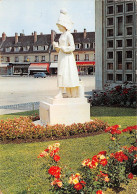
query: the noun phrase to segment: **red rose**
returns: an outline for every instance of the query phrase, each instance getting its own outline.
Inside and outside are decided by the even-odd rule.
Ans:
[[[60,156],[58,155],[54,155],[54,158],[53,158],[57,163],[60,159]]]
[[[57,166],[51,166],[48,171],[48,173],[55,177],[56,178],[60,178],[61,172],[61,168]]]
[[[101,159],[100,164],[103,166],[107,165],[107,159]]]
[[[78,183],[74,185],[74,188],[78,191],[82,189],[83,188],[81,184],[79,183]]]
[[[96,194],[103,194],[103,191],[102,190],[98,190],[97,192],[96,190]]]
[[[129,173],[128,177],[129,179],[133,179],[133,174],[131,173]]]
[[[84,185],[82,186],[85,187],[86,183],[85,181],[80,181],[80,184]]]
[[[107,152],[106,151],[102,151],[97,154],[99,155],[106,155]]]
[[[52,151],[54,151],[54,153],[59,152],[59,148],[56,148]]]

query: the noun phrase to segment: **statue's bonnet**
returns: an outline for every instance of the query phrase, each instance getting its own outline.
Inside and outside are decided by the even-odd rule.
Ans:
[[[58,20],[56,24],[58,25],[58,24],[63,26],[68,30],[70,30],[71,29],[73,24],[69,16],[68,15],[67,11],[65,9],[61,9],[60,11],[60,15]]]

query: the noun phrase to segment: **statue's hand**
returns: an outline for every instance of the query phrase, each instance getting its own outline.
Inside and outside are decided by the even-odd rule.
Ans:
[[[55,47],[55,49],[58,53],[60,50],[60,48],[59,47]]]

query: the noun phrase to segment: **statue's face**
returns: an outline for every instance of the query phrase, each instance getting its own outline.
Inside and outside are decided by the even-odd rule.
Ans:
[[[58,24],[59,25],[57,25],[60,32],[65,32],[66,30],[67,29],[63,26]]]

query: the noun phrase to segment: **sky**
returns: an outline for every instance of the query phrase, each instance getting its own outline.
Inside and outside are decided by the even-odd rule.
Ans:
[[[76,28],[77,32],[83,32],[85,28],[88,32],[95,31],[95,0],[0,0],[0,36],[1,38],[3,32],[5,32],[7,36],[14,36],[15,34],[16,33],[21,34],[19,33],[23,33],[26,35],[31,35],[35,30],[39,35],[42,31],[43,34],[50,34],[51,30],[55,30],[58,34],[60,32],[59,31],[56,25],[56,23],[58,19],[60,11],[60,9],[65,8],[67,11],[74,24],[73,23],[73,28],[71,29],[72,33]]]

